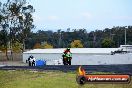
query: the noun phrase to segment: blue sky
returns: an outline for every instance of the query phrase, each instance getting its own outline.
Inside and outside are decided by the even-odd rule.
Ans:
[[[36,29],[42,29],[51,30],[55,31],[59,29],[65,30],[68,28],[75,29],[84,28],[88,30],[89,31],[98,29],[100,30],[106,28],[111,28],[114,26],[123,26],[132,25],[132,0],[30,0],[30,4],[32,4],[36,10],[34,14],[34,24],[36,25]]]

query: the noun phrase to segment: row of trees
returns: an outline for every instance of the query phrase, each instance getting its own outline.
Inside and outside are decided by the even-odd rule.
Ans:
[[[40,44],[41,43],[36,43],[33,48],[36,49],[40,49],[38,48],[42,49],[49,48],[53,48],[53,46],[49,44],[47,42]]]
[[[33,48],[36,49],[40,49],[53,48],[53,46],[52,45],[47,43],[46,41],[45,43],[39,44],[41,43],[36,43]],[[70,47],[73,48],[83,48],[83,45],[80,40],[73,40],[75,41],[71,42]]]
[[[31,5],[25,0],[9,0],[1,2],[0,3],[0,46],[1,50],[5,51],[7,59],[9,60],[9,58],[7,52],[9,49],[11,53],[11,59],[13,59],[13,51],[18,51],[19,49],[23,51],[25,50],[25,40],[27,39],[30,32],[33,27],[34,29],[33,20],[32,13],[35,11],[32,5]]]
[[[10,58],[13,59],[13,52],[24,51],[25,49],[44,48],[65,48],[69,47],[76,48],[83,48],[81,47],[88,48],[104,47],[102,48],[110,47],[108,48],[118,47],[123,44],[124,44],[125,40],[124,41],[125,33],[125,29],[127,33],[126,38],[127,36],[127,44],[132,44],[132,26],[129,26],[125,27],[126,26],[121,27],[119,26],[111,28],[107,28],[103,30],[97,30],[89,32],[86,31],[89,29],[72,29],[68,28],[67,31],[62,31],[60,28],[57,32],[49,31],[39,30],[36,32],[31,32],[31,28],[32,30],[34,27],[33,23],[33,19],[32,15],[35,11],[32,5],[31,5],[25,0],[9,0],[1,2],[0,3],[0,50],[5,52],[6,54],[7,59],[9,60],[9,58],[7,52],[9,49],[10,51]]]
[[[44,42],[49,42],[47,43],[51,45],[55,48],[60,48],[73,47],[77,47],[94,48],[101,47],[105,48],[109,47],[110,48],[119,47],[121,45],[125,44],[125,31],[126,29],[127,44],[132,44],[132,26],[126,26],[128,27],[123,26],[123,27],[118,26],[116,27],[110,28],[106,28],[103,30],[97,30],[89,32],[88,33],[86,29],[72,29],[68,28],[67,31],[61,31],[61,29],[56,32],[50,31],[39,30],[35,33],[32,32],[26,42],[26,48],[28,48],[33,49],[35,44],[38,43],[40,44]]]

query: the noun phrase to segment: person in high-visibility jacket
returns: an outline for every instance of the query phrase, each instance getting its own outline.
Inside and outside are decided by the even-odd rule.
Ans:
[[[71,65],[72,53],[70,52],[70,48],[67,48],[63,53],[62,58],[63,56],[63,64],[66,65]]]

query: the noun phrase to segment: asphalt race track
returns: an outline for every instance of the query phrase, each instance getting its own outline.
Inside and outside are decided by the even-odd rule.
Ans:
[[[132,75],[132,65],[83,65],[82,67],[85,69],[87,73],[96,72],[109,72],[121,74],[128,74]],[[36,67],[22,66],[2,66],[1,65],[0,70],[19,70],[17,69],[24,70],[29,70],[27,69],[33,70],[31,69],[35,70],[39,70],[41,71],[48,70],[57,70],[65,72],[70,71],[77,71],[77,70],[79,66],[80,65],[70,65],[72,66],[68,65],[67,66],[61,65],[49,65],[41,67],[37,67],[35,66]]]

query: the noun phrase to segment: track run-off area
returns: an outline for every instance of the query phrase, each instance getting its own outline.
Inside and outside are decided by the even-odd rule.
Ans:
[[[82,66],[86,71],[87,73],[98,72],[107,72],[121,74],[128,74],[132,75],[132,65],[82,65]],[[80,65],[47,65],[43,66],[38,66],[40,67],[34,66],[35,67],[27,66],[2,66],[1,65],[0,70],[39,70],[37,71],[41,70],[39,71],[50,70],[56,70],[65,72],[72,71],[76,72],[78,68]]]

